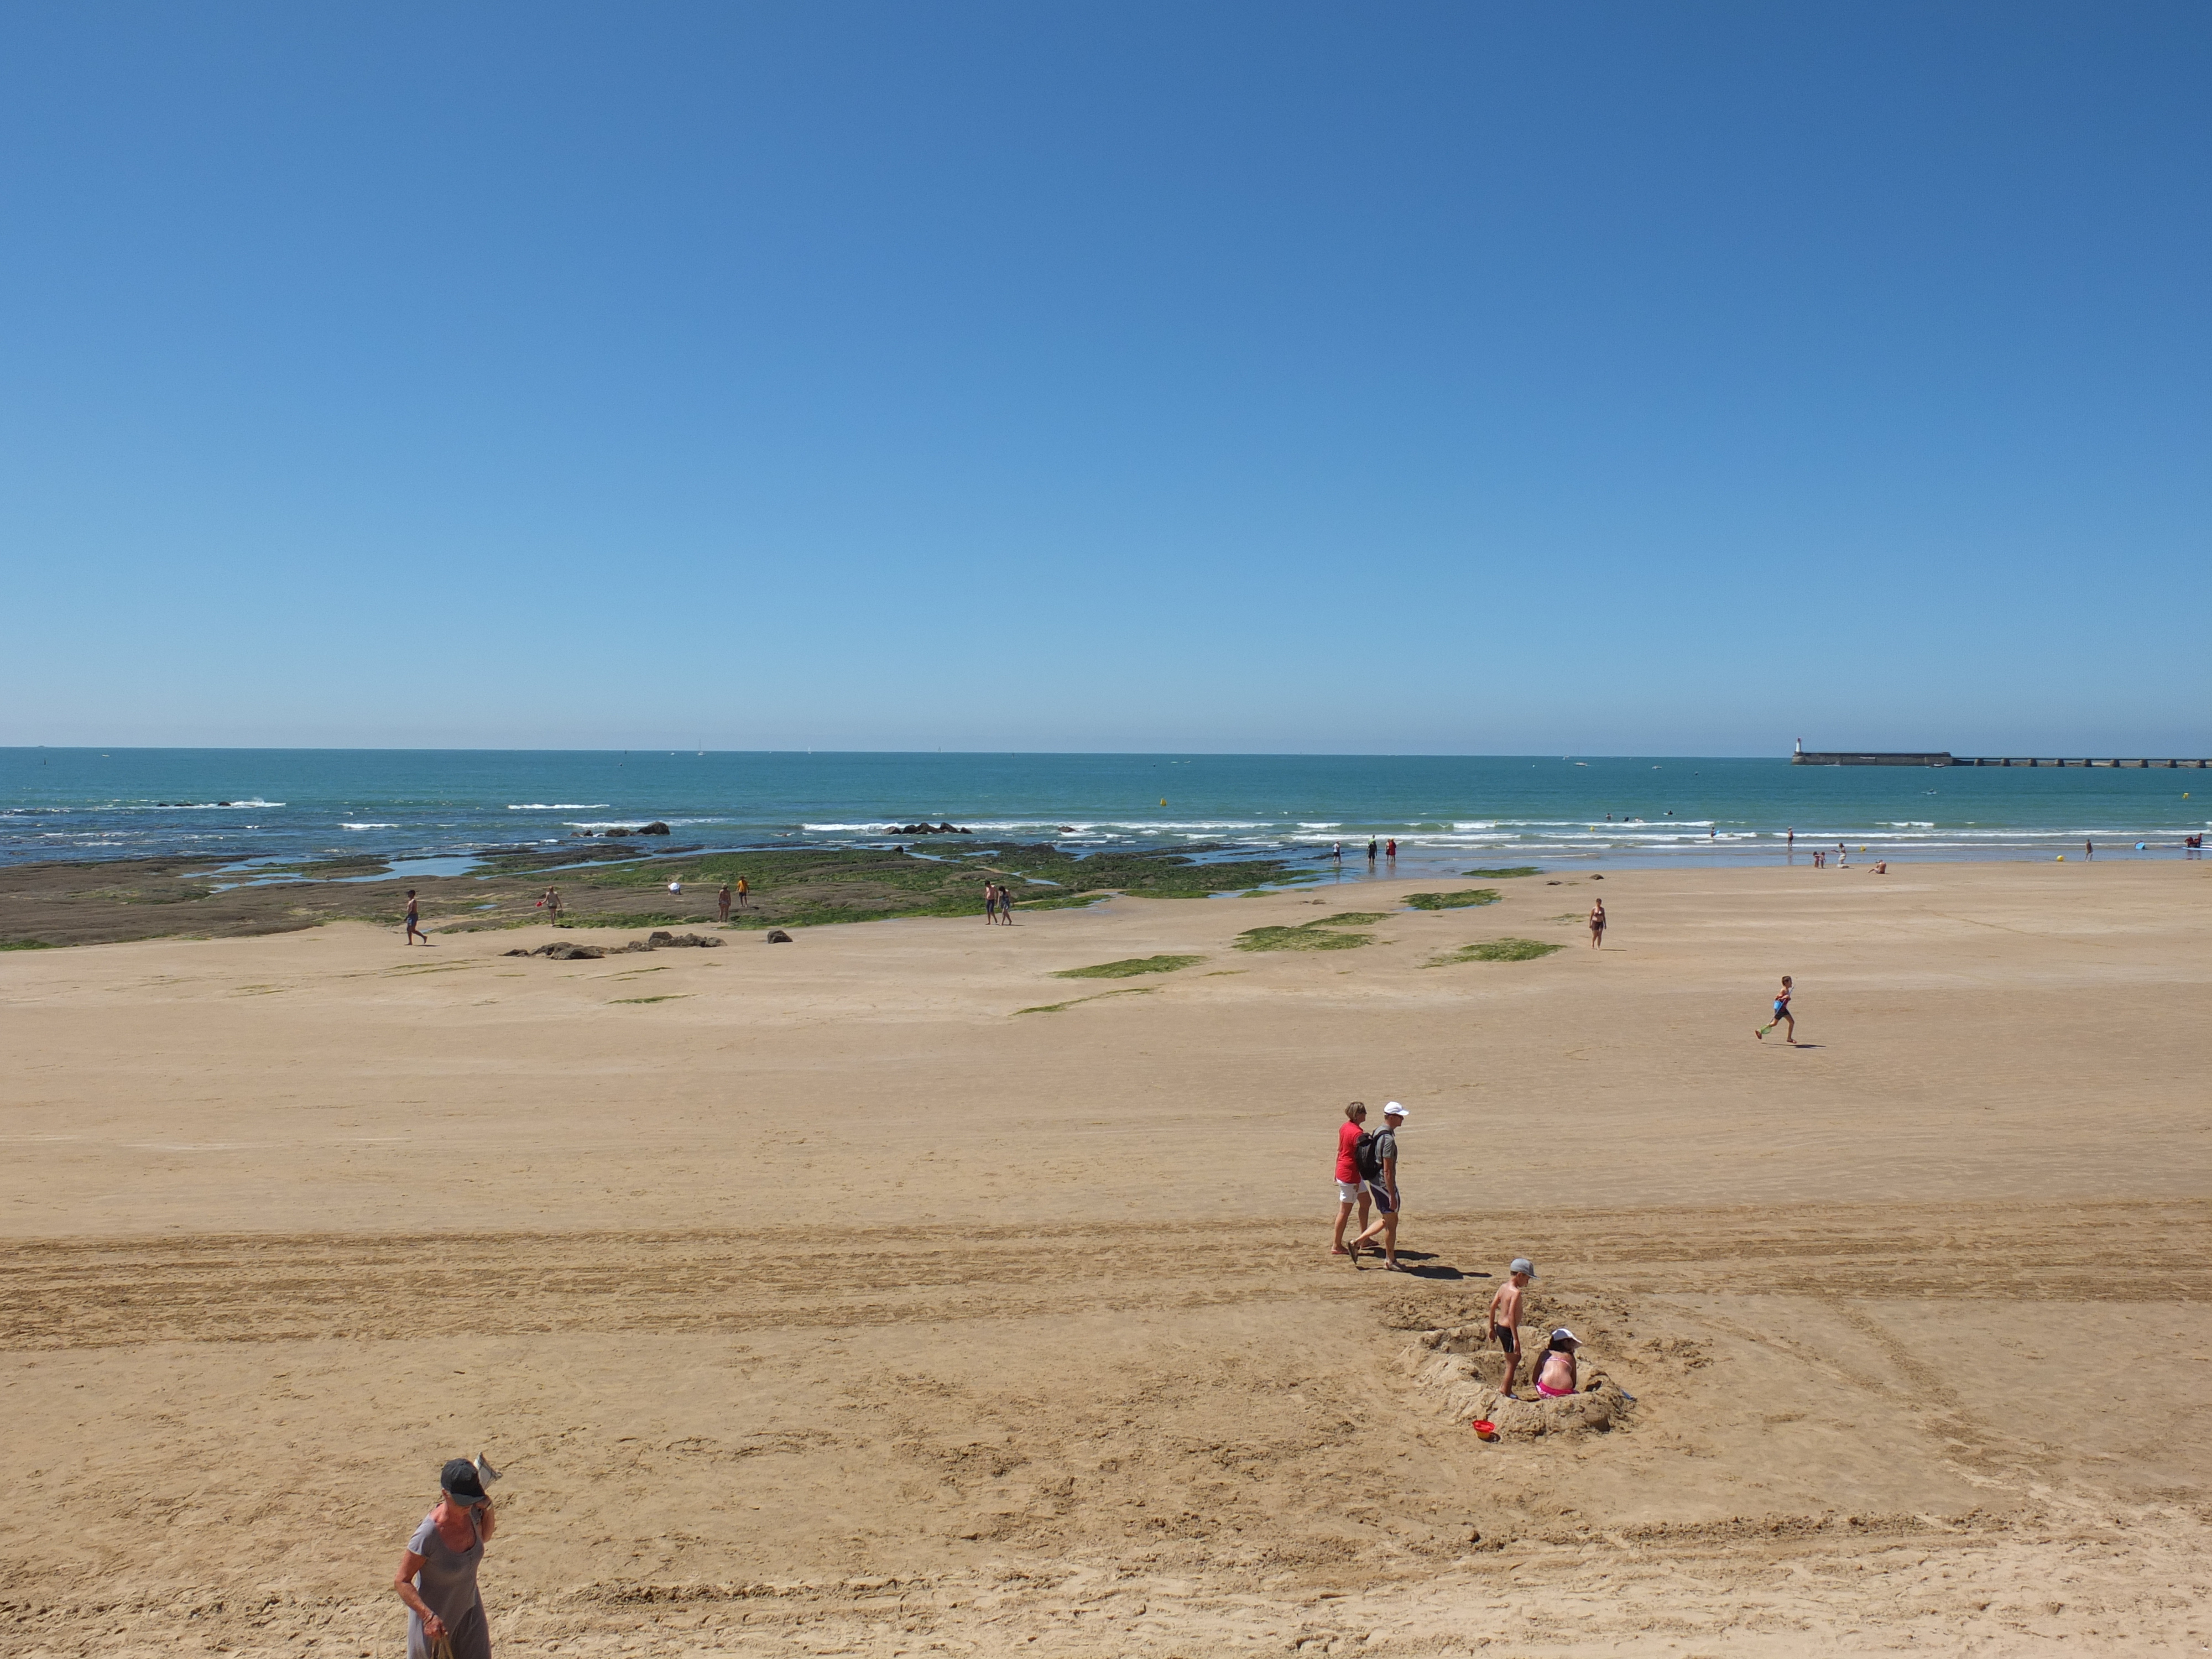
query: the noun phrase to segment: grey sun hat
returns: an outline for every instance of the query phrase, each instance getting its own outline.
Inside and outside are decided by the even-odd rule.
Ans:
[[[1532,1262],[1528,1258],[1516,1258],[1509,1264],[1509,1273],[1522,1273],[1533,1279],[1537,1277],[1536,1271]]]
[[[476,1465],[466,1458],[454,1458],[447,1462],[441,1470],[440,1483],[445,1495],[466,1506],[472,1507],[487,1503],[489,1499]]]

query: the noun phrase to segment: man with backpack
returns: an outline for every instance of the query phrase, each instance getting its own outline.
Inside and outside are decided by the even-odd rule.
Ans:
[[[1385,1127],[1371,1135],[1363,1134],[1354,1146],[1355,1160],[1377,1214],[1376,1221],[1351,1241],[1347,1247],[1357,1268],[1359,1248],[1380,1234],[1389,1270],[1399,1269],[1395,1256],[1396,1234],[1401,1203],[1396,1173],[1399,1158],[1398,1137],[1407,1115],[1406,1107],[1394,1101],[1384,1107]]]
[[[1360,1142],[1368,1139],[1362,1127],[1367,1112],[1363,1102],[1352,1102],[1345,1109],[1346,1122],[1340,1126],[1335,1174],[1340,1203],[1332,1243],[1332,1255],[1349,1255],[1344,1234],[1356,1204],[1360,1231],[1368,1224],[1370,1201],[1358,1163],[1357,1149]]]

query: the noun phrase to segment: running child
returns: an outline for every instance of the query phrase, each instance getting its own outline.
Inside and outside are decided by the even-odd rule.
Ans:
[[[1778,1024],[1787,1024],[1786,1041],[1795,1046],[1794,1019],[1790,1006],[1793,994],[1791,977],[1786,975],[1782,977],[1780,989],[1772,1003],[1773,1018],[1765,1025],[1755,1029],[1754,1036],[1761,1039]]]

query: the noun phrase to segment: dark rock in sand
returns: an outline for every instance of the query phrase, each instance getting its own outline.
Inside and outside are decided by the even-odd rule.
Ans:
[[[770,929],[764,937],[765,942],[771,943],[785,943],[793,942],[790,935],[782,929]]]
[[[641,835],[667,836],[672,833],[669,824],[660,821],[654,821],[644,826],[636,832]]]
[[[602,947],[581,945],[565,941],[560,941],[538,947],[529,954],[559,960],[599,959],[607,953]]]

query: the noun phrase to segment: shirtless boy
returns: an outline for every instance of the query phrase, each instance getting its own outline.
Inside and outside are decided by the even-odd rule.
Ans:
[[[1500,1393],[1505,1398],[1518,1398],[1516,1390],[1521,1353],[1518,1329],[1521,1322],[1523,1291],[1536,1275],[1531,1261],[1518,1257],[1510,1264],[1508,1281],[1495,1291],[1489,1305],[1488,1320],[1492,1336],[1506,1355],[1507,1366]]]
[[[1754,1036],[1761,1039],[1778,1024],[1787,1024],[1786,1041],[1795,1045],[1794,1018],[1790,1006],[1793,994],[1791,976],[1783,975],[1780,989],[1772,1003],[1773,1018],[1765,1025],[1755,1029]]]

